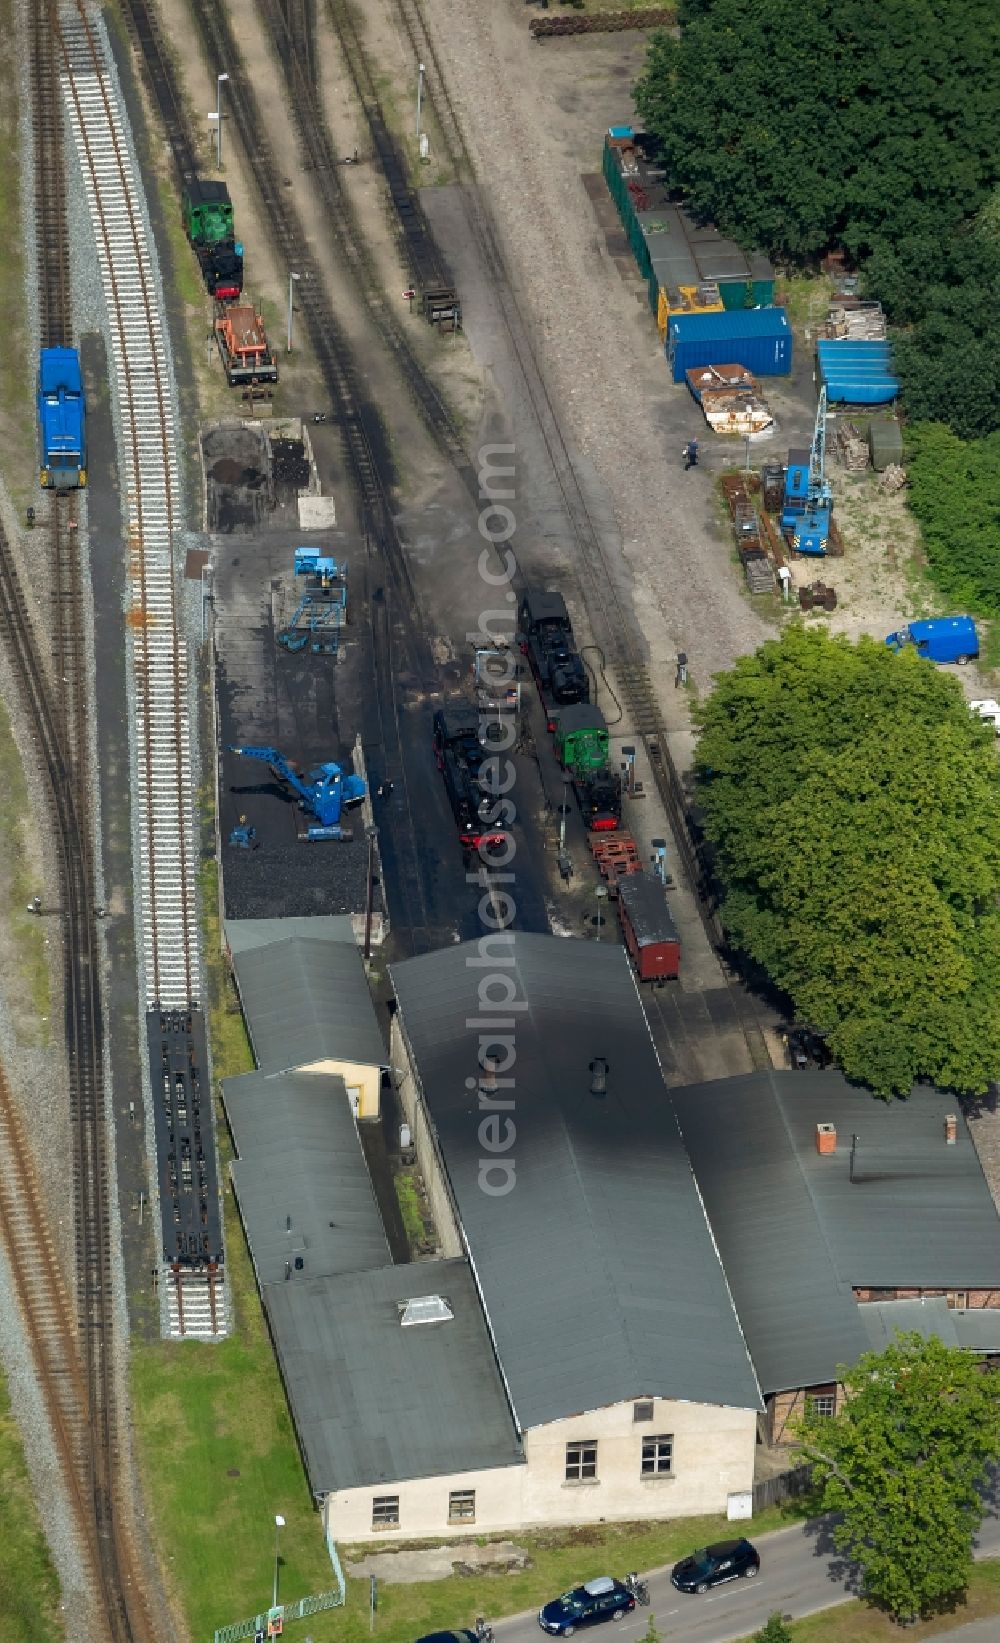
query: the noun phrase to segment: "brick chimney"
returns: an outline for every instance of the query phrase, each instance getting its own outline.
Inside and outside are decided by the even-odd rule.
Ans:
[[[816,1150],[821,1155],[830,1155],[835,1154],[837,1145],[837,1136],[836,1127],[829,1123],[816,1123]]]
[[[957,1142],[957,1115],[950,1114],[945,1117],[944,1125],[945,1139],[947,1145],[955,1145]]]

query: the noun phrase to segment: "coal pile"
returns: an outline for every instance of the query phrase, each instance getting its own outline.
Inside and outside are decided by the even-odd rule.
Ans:
[[[310,482],[311,470],[302,439],[272,438],[270,442],[271,468],[276,500],[279,506],[291,506],[296,504],[299,492],[307,490]]]

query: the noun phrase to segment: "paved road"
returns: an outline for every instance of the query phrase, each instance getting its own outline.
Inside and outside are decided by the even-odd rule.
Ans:
[[[702,1596],[684,1596],[671,1587],[668,1569],[649,1574],[650,1608],[637,1610],[619,1623],[579,1634],[600,1643],[635,1643],[644,1633],[651,1613],[664,1643],[727,1643],[751,1635],[775,1611],[797,1618],[847,1600],[852,1594],[849,1567],[833,1549],[828,1520],[822,1519],[762,1536],[755,1541],[763,1557],[759,1577],[726,1585]],[[534,1614],[513,1617],[496,1626],[497,1643],[539,1643],[542,1636]],[[1000,1557],[1000,1520],[995,1515],[985,1520],[980,1537],[979,1556]],[[610,1571],[581,1568],[581,1580]],[[975,1643],[976,1631],[968,1630],[969,1643]]]

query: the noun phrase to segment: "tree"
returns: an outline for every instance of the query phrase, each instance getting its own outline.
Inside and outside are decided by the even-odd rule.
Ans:
[[[822,630],[794,625],[718,679],[701,710],[696,764],[701,812],[722,892],[721,915],[730,939],[768,972],[794,1003],[797,1016],[823,1032],[844,1071],[881,1095],[906,1094],[920,1077],[963,1091],[983,1091],[1000,1066],[1000,769],[991,732],[970,714],[958,684],[910,651],[898,656],[871,640],[829,639]]]
[[[1000,429],[1000,245],[982,221],[975,230],[956,236],[931,265],[936,271],[929,279],[925,263],[923,293],[913,329],[894,336],[894,357],[903,387],[909,422],[941,421],[964,439],[973,439]]]
[[[1000,430],[985,439],[964,442],[940,423],[927,423],[907,429],[907,468],[910,481],[909,504],[920,525],[932,577],[949,601],[997,616],[1000,612]]]
[[[981,1492],[990,1464],[1000,1457],[1000,1376],[985,1371],[970,1354],[915,1334],[901,1335],[881,1353],[865,1354],[855,1368],[837,1370],[848,1396],[839,1414],[831,1419],[811,1414],[801,1425],[801,1438],[820,1487],[824,1508],[843,1514],[834,1531],[835,1542],[860,1568],[866,1594],[902,1619],[925,1614],[948,1603],[967,1586],[972,1564],[972,1540],[985,1512]]]
[[[764,1627],[754,1634],[753,1643],[793,1643],[792,1633],[785,1623],[781,1614],[775,1611],[769,1618]]]
[[[833,244],[843,244],[862,261],[881,240],[926,235],[940,248],[956,225],[973,216],[1000,180],[997,148],[986,135],[1000,118],[1000,11],[991,0],[883,0],[875,30],[869,0],[759,0],[750,8],[741,0],[681,0],[681,37],[654,36],[635,100],[647,127],[661,140],[670,179],[687,190],[694,206],[743,239],[797,259],[812,257]]]

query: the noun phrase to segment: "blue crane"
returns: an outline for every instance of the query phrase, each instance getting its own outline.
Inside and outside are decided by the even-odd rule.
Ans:
[[[832,514],[832,491],[825,474],[827,391],[824,385],[820,394],[812,443],[810,450],[790,450],[787,470],[781,522],[783,530],[792,532],[792,550],[805,555],[819,556],[826,555]]]
[[[344,775],[339,764],[329,762],[318,765],[303,776],[294,764],[276,749],[266,746],[230,746],[230,753],[267,763],[276,778],[298,795],[298,805],[311,820],[304,837],[311,842],[348,839],[352,835],[342,829],[340,823],[343,808],[359,803],[366,795],[366,783],[354,774]]]

